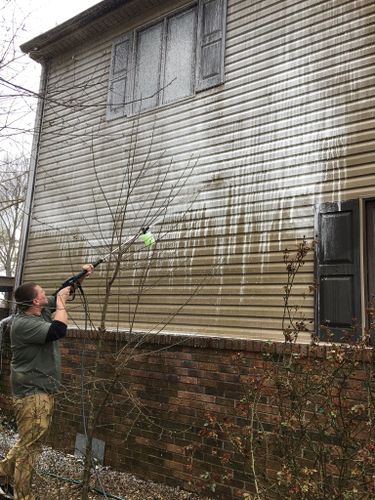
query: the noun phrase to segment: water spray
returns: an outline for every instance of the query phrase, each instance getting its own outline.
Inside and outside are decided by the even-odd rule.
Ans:
[[[128,248],[139,238],[143,241],[144,245],[149,248],[154,245],[156,241],[148,226],[140,230],[136,235],[130,238],[107,254],[101,257],[91,264],[95,268],[102,263],[108,262],[108,260],[114,253],[126,250]],[[59,288],[55,291],[53,295],[55,295],[61,290],[66,287],[76,285],[82,277],[83,278],[87,273],[87,270],[83,270],[77,274],[72,276],[63,282]]]

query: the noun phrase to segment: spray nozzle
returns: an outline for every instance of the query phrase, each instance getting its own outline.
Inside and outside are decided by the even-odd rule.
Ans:
[[[140,239],[142,240],[146,247],[151,247],[154,243],[155,245],[155,239],[153,235],[149,229],[149,227],[145,227],[147,228],[142,228],[142,234],[140,235]]]

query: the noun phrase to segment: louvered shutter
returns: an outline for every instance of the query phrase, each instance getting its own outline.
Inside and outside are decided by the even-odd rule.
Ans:
[[[196,91],[204,90],[224,82],[224,60],[225,42],[226,20],[226,0],[200,0],[198,14],[197,51],[196,86]]]
[[[316,258],[317,291],[316,296],[316,328],[323,340],[332,340],[337,342],[349,340],[353,335],[358,336],[361,332],[360,285],[360,252],[359,207],[357,199],[343,202],[325,203],[317,207],[315,218],[316,236],[317,241]]]
[[[107,119],[112,119],[129,114],[130,105],[132,93],[132,81],[133,67],[132,63],[133,41],[133,34],[129,33],[115,40],[113,44],[109,85],[107,113]]]

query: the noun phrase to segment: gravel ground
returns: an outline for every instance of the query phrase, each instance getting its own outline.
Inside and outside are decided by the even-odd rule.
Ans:
[[[162,484],[142,480],[130,474],[115,471],[108,467],[97,466],[91,486],[107,494],[91,493],[89,499],[103,500],[103,498],[123,500],[210,500],[206,497],[200,497],[192,493],[176,488],[172,488]],[[77,500],[81,499],[80,487],[73,482],[79,479],[82,468],[82,461],[73,456],[54,450],[49,447],[44,447],[38,462],[36,473],[34,477],[34,493],[38,499],[49,500]],[[11,429],[1,428],[0,433],[0,451],[2,455],[15,443],[17,436]],[[54,475],[69,479],[70,481],[54,477]]]

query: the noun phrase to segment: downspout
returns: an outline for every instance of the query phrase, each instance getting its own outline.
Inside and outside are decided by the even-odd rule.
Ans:
[[[33,139],[29,167],[27,190],[25,199],[24,212],[19,247],[15,278],[15,289],[21,284],[24,268],[31,219],[36,173],[38,160],[44,113],[48,74],[48,64],[45,62],[40,62],[42,67],[40,80],[38,101],[35,122]]]

